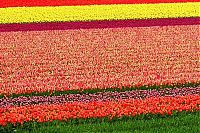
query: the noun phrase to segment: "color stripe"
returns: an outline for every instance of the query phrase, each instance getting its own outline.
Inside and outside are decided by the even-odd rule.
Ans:
[[[102,102],[92,102],[86,103],[78,102],[59,104],[37,105],[25,106],[5,108],[0,108],[0,126],[5,125],[9,123],[22,123],[31,121],[38,122],[46,122],[55,120],[64,121],[68,121],[71,119],[75,119],[79,118],[83,119],[94,118],[102,118],[106,117],[112,119],[115,117],[119,118],[123,116],[129,116],[127,117],[145,114],[159,114],[163,115],[165,114],[172,115],[173,112],[180,112],[184,111],[188,112],[199,111],[200,109],[200,95],[189,95],[187,96],[165,97],[147,98],[143,100],[135,99],[122,100]]]
[[[74,90],[98,88],[101,89],[113,87],[123,88],[121,86],[134,86],[159,84],[166,84],[192,82],[198,82],[200,78],[199,65],[200,67],[198,48],[199,50],[199,25],[188,25],[184,26],[145,27],[96,29],[65,30],[18,32],[0,32],[0,70],[2,70],[0,80],[0,94],[24,93],[37,92],[45,92],[49,90]]]
[[[170,96],[174,97],[177,96],[181,96],[192,95],[196,94],[196,95],[200,94],[200,86],[198,87],[191,87],[177,88],[173,89],[171,88],[167,88],[159,90],[154,89],[152,90],[137,90],[122,92],[103,92],[92,94],[72,94],[56,96],[34,96],[26,97],[22,96],[15,98],[1,98],[0,101],[0,108],[4,108],[14,106],[32,105],[53,104],[62,104],[68,102],[92,102],[99,101],[97,102],[104,101],[109,101],[127,99],[141,99],[153,97]]]
[[[75,6],[41,7],[24,7],[4,8],[0,8],[0,23],[19,23],[40,22],[57,22],[80,21],[103,20],[115,20],[132,19],[136,19],[169,18],[192,17],[200,17],[199,9],[200,1],[195,3],[176,3],[146,4],[114,5],[104,5],[82,6]]]
[[[41,23],[21,24],[0,24],[0,32],[20,31],[34,31],[53,30],[59,30],[78,29],[84,29],[103,28],[111,28],[130,27],[140,27],[159,26],[166,26],[185,25],[196,25],[200,24],[200,18],[177,18],[167,19],[163,18],[161,19],[157,19],[137,20],[120,20],[106,21],[102,21],[82,22],[57,22]]]
[[[10,7],[27,6],[65,6],[82,5],[92,5],[109,4],[133,4],[150,3],[169,3],[186,2],[199,2],[199,0],[15,0],[17,1],[9,0],[1,0],[0,7]]]

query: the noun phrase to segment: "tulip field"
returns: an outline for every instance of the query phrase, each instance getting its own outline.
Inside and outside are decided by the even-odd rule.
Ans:
[[[195,133],[200,132],[200,46],[199,42],[200,34],[200,15],[199,10],[200,4],[200,0],[90,0],[20,0],[16,1],[10,0],[2,0],[0,3],[0,133],[11,133],[15,132],[24,133],[32,132],[37,133],[53,132],[51,133],[86,132],[92,133],[101,132],[127,133],[132,132],[186,132]]]

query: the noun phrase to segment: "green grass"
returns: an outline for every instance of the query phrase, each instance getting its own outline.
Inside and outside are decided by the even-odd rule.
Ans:
[[[81,124],[74,124],[67,122],[56,121],[44,123],[31,122],[27,123],[25,123],[23,127],[19,125],[15,127],[11,125],[10,125],[5,128],[0,128],[0,133],[6,132],[6,133],[10,132],[27,133],[31,132],[32,133],[88,133],[95,133],[99,132],[108,133],[114,132],[113,133],[155,133],[179,133],[183,132],[188,133],[196,133],[200,132],[200,112],[186,113],[188,112],[183,112],[172,116],[167,117],[163,117],[153,116],[152,118],[148,119],[144,118],[142,119],[141,120],[139,116],[137,119],[133,117],[133,118],[116,119],[113,121],[109,121],[97,122],[91,123],[87,121]]]
[[[154,85],[148,86],[146,85],[138,87],[134,86],[130,87],[122,87],[121,89],[119,88],[108,88],[104,89],[96,88],[84,90],[74,90],[62,91],[58,91],[48,92],[50,91],[38,93],[37,92],[21,94],[12,94],[6,97],[16,98],[15,97],[23,96],[27,97],[32,96],[55,96],[67,94],[93,94],[99,92],[103,92],[114,91],[121,92],[135,90],[150,90],[154,89],[158,90],[168,88],[175,89],[173,88],[190,87],[196,87],[200,85],[200,82],[196,82],[198,83],[191,83],[179,84],[175,84],[167,85],[169,84],[163,85]],[[0,97],[1,98],[5,97],[5,96],[3,93]]]

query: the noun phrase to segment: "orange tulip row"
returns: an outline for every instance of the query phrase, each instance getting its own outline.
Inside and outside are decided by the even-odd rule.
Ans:
[[[172,112],[175,111],[181,112],[182,111],[196,111],[200,110],[200,95],[189,95],[185,96],[179,96],[171,97],[172,96],[165,97],[154,97],[143,99],[145,100],[139,99],[132,99],[122,100],[98,102],[92,102],[86,103],[82,102],[78,102],[59,104],[40,105],[22,106],[16,107],[0,108],[0,125],[4,126],[8,123],[16,124],[17,122],[22,124],[29,121],[44,122],[56,120],[64,120],[66,121],[70,119],[81,118],[87,119],[88,118],[98,118],[109,117],[111,120],[114,117],[128,116],[132,116],[151,113],[152,114],[159,114],[163,115],[165,114],[172,115]]]

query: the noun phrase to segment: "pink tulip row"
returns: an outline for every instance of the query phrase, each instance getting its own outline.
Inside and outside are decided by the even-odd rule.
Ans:
[[[60,30],[50,31],[10,32],[4,32],[0,33],[0,94],[10,94],[14,93],[18,94],[22,93],[41,92],[57,90],[74,90],[100,88],[101,89],[106,88],[128,86],[139,86],[144,85],[181,83],[190,82],[198,82],[200,78],[199,65],[200,65],[198,51],[198,37],[199,27],[195,25],[191,26],[187,25],[188,26],[175,26],[153,27],[102,29],[88,29],[74,30],[58,31]]]
[[[92,94],[91,93],[87,94],[68,94],[56,96],[28,96],[30,97],[21,96],[14,98],[1,98],[0,101],[0,108],[6,108],[14,106],[23,106],[40,105],[59,104],[78,102],[89,103],[89,102],[112,101],[122,100],[129,99],[129,100],[134,99],[142,99],[156,97],[175,97],[179,96],[196,95],[200,95],[200,86],[196,87],[188,87],[172,89],[173,88],[167,88],[159,90],[154,89],[150,90],[137,90],[121,92],[100,92]]]

